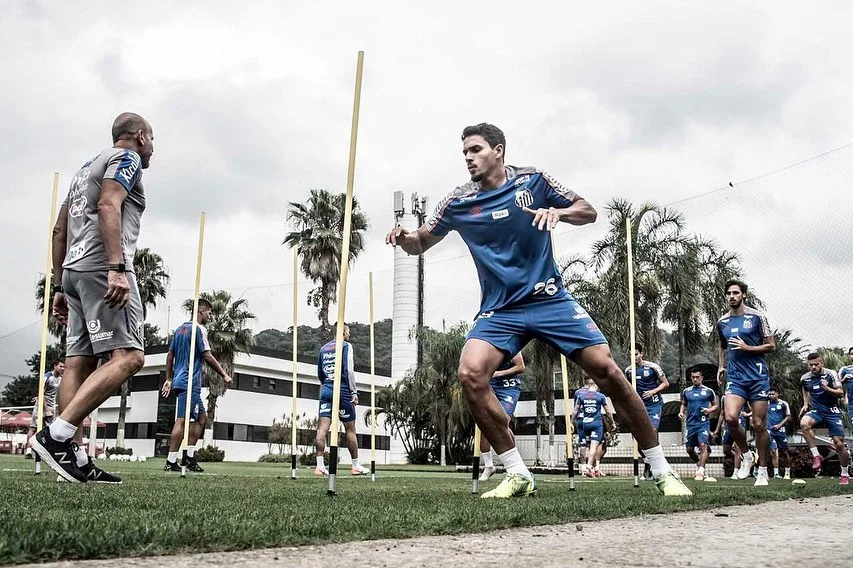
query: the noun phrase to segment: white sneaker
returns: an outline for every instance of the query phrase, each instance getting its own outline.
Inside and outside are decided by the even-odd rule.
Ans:
[[[734,480],[738,480],[738,470],[734,470],[733,474],[731,475],[730,479]]]
[[[480,477],[479,476],[479,481],[483,482],[489,480],[496,472],[496,467],[484,467],[484,469]]]
[[[769,484],[768,478],[767,474],[762,474],[758,473],[756,477],[754,485],[755,487],[762,486],[768,486]]]
[[[368,475],[371,473],[369,469],[364,467],[360,464],[351,468],[351,476],[357,476]]]
[[[699,481],[703,481],[705,478],[705,473],[702,471],[697,471],[694,477],[694,480]]]
[[[741,480],[748,478],[750,474],[752,468],[755,462],[755,457],[752,451],[748,451],[743,454],[741,466],[737,472],[737,478]]]
[[[790,470],[788,469],[786,469],[786,471],[783,477],[784,480],[789,480],[791,479],[790,474]]]

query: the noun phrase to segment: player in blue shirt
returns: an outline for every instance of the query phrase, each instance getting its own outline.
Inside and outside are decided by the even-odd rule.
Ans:
[[[507,415],[507,422],[508,428],[519,400],[521,388],[521,379],[520,374],[524,372],[525,366],[522,354],[518,353],[515,357],[505,360],[494,374],[490,382],[490,387],[500,402]],[[479,480],[486,481],[492,477],[496,470],[494,466],[494,454],[488,440],[481,435],[481,454],[483,458],[484,468]]]
[[[182,471],[177,461],[184,435],[188,381],[189,360],[192,332],[192,322],[187,322],[176,328],[166,359],[166,379],[161,391],[163,398],[168,397],[173,391],[177,396],[176,406],[177,417],[171,433],[169,453],[163,471]],[[194,457],[197,442],[202,435],[207,422],[206,410],[201,397],[201,388],[203,363],[207,363],[218,374],[225,380],[226,388],[233,382],[211,352],[205,325],[210,321],[212,306],[207,300],[200,298],[198,304],[195,351],[191,398],[190,403],[190,418],[193,422],[189,430],[186,465],[190,471],[200,472],[204,471]]]
[[[775,337],[765,316],[745,303],[748,291],[747,284],[738,280],[729,280],[725,285],[726,296],[730,310],[717,321],[719,367],[718,378],[721,383],[724,374],[727,382],[725,417],[732,438],[742,451],[743,457],[740,468],[737,474],[739,479],[747,478],[756,458],[748,448],[746,434],[739,424],[739,416],[744,403],[749,402],[752,410],[752,424],[755,431],[759,465],[754,486],[768,486],[767,463],[769,448],[769,438],[766,428],[766,415],[770,384],[769,374],[765,354],[775,350]]]
[[[600,449],[605,440],[604,413],[608,416],[610,423],[613,423],[613,418],[606,404],[606,397],[599,391],[597,386],[591,378],[587,378],[586,391],[576,399],[577,404],[573,410],[573,417],[579,424],[579,438],[583,441],[582,444],[588,447],[587,466],[582,473],[588,477],[601,477],[597,461]]]
[[[581,426],[580,417],[577,412],[580,397],[589,390],[588,384],[592,382],[591,378],[584,374],[584,385],[575,391],[574,395],[573,410],[573,417],[570,421],[574,429],[574,436],[575,444],[578,448],[579,452],[579,465],[580,473],[583,474],[585,470],[588,456],[588,441],[581,436]]]
[[[850,347],[848,351],[848,358],[851,363],[852,364],[842,367],[838,372],[839,379],[844,386],[846,393],[846,399],[849,419],[853,420],[853,347]]]
[[[661,417],[663,412],[663,405],[662,392],[669,387],[669,382],[662,368],[656,363],[643,360],[643,345],[638,342],[635,346],[635,368],[636,390],[643,401],[653,428],[657,434]],[[646,462],[644,469],[644,479],[648,480],[652,479],[650,467]],[[631,365],[625,368],[625,375],[630,382]]]
[[[397,226],[388,233],[385,241],[411,254],[422,254],[443,239],[452,230],[456,230],[469,248],[478,272],[481,289],[480,312],[463,348],[458,375],[475,420],[507,468],[506,478],[495,490],[485,493],[482,498],[503,498],[536,494],[536,485],[506,427],[506,414],[489,386],[489,380],[506,357],[516,355],[533,337],[551,344],[584,369],[611,398],[623,424],[627,424],[652,467],[660,491],[667,495],[691,494],[666,462],[643,404],[613,360],[606,339],[585,310],[567,292],[553,257],[551,231],[560,221],[578,226],[594,222],[597,214],[592,205],[537,168],[506,166],[504,160],[506,141],[503,133],[495,126],[485,123],[463,129],[462,150],[471,180],[455,189],[439,202],[427,223],[413,232]]]
[[[717,439],[722,443],[724,456],[733,460],[734,468],[731,479],[735,480],[739,479],[738,474],[742,460],[742,454],[740,448],[734,443],[724,418],[724,410],[721,411],[712,438]],[[739,413],[739,423],[744,432],[747,432],[749,428],[749,421],[752,414],[748,402],[741,409]],[[725,394],[720,398],[719,409],[725,409],[726,405],[726,395]]]
[[[699,481],[705,480],[705,466],[708,459],[710,448],[710,415],[718,410],[716,395],[713,390],[703,385],[703,376],[701,370],[691,370],[691,386],[682,391],[679,418],[686,421],[687,435],[685,443],[688,454],[697,465],[697,470],[694,478]],[[698,447],[700,454],[695,453]]]
[[[790,479],[789,465],[790,460],[786,426],[792,419],[790,408],[787,402],[779,399],[778,391],[774,387],[770,387],[770,399],[767,412],[767,426],[771,441],[771,451],[773,458],[776,479]]]
[[[358,443],[355,423],[356,417],[355,406],[359,403],[356,386],[354,364],[354,356],[352,346],[349,342],[350,332],[348,325],[344,325],[343,336],[342,361],[339,407],[339,417],[345,428],[347,445],[352,461],[351,475],[356,476],[369,474],[370,470],[361,466],[358,451]],[[316,435],[316,461],[315,476],[329,475],[324,463],[326,439],[331,423],[334,389],[334,377],[336,342],[333,338],[319,350],[317,372],[321,387],[320,393],[318,425]]]
[[[849,481],[848,469],[850,458],[844,439],[845,429],[842,413],[839,404],[839,399],[843,399],[844,392],[835,370],[824,369],[822,357],[816,351],[806,356],[810,371],[802,376],[801,381],[803,392],[803,408],[801,412],[801,430],[813,456],[813,469],[820,470],[823,459],[817,450],[814,428],[826,427],[840,459],[841,466],[840,485],[847,485]]]

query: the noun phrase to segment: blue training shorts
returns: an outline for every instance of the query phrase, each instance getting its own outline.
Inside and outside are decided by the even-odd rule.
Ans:
[[[783,451],[788,451],[788,443],[787,434],[784,429],[776,430],[768,429],[768,434],[771,440],[771,449],[775,449],[777,447]]]
[[[200,414],[206,413],[206,410],[202,401],[201,392],[194,390],[190,400],[190,416],[191,420],[197,421]],[[177,395],[177,418],[185,418],[186,412],[187,391],[184,389],[176,389],[175,392]]]
[[[508,416],[513,416],[519,400],[521,390],[520,386],[505,388],[492,386],[492,389]]]
[[[515,355],[532,339],[537,339],[550,344],[569,357],[576,351],[592,346],[607,343],[606,339],[588,313],[567,293],[565,295],[535,302],[480,314],[477,318],[473,327],[468,334],[467,339],[479,339],[487,342],[511,356]]]
[[[823,427],[827,428],[831,437],[845,437],[845,428],[842,414],[820,412],[812,410],[804,414],[814,420],[814,427],[818,428]]]
[[[602,443],[604,442],[604,427],[602,421],[593,421],[595,422],[585,423],[581,422],[579,433],[582,441],[581,445],[588,446],[593,442]]]
[[[353,422],[356,418],[356,412],[352,402],[351,394],[345,392],[341,395],[339,403],[339,419],[344,422]],[[333,398],[333,389],[324,387],[321,390],[319,404],[319,417],[324,417],[331,418],[332,414]]]
[[[659,402],[646,405],[646,409],[648,414],[654,430],[658,431],[663,409],[663,401],[659,399]]]
[[[689,448],[696,448],[703,444],[710,447],[710,430],[707,428],[702,428],[700,429],[688,430],[686,439],[685,446]]]
[[[760,380],[743,381],[729,380],[725,393],[737,396],[742,398],[748,402],[763,401],[769,401],[769,396],[770,382],[768,377]]]

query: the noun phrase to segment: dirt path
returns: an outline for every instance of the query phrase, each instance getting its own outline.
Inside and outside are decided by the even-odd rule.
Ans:
[[[81,562],[68,562],[37,565],[43,568],[77,568],[84,566],[103,568],[207,567],[250,568],[270,567],[295,568],[342,565],[351,568],[398,568],[444,566],[503,568],[656,566],[731,567],[786,566],[813,565],[818,558],[820,568],[846,565],[846,527],[853,525],[853,496],[838,496],[818,499],[794,500],[682,513],[583,523],[515,529],[468,535],[420,538],[396,541],[388,540],[239,552]],[[809,522],[798,523],[804,516]]]

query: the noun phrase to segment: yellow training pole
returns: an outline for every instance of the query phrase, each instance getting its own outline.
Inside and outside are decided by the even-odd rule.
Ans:
[[[198,328],[197,317],[200,289],[200,282],[203,251],[206,213],[202,212],[200,217],[198,246],[194,292],[191,319],[192,323],[188,367],[188,371],[183,438],[181,447],[183,454],[181,477],[186,477],[186,470],[187,452],[190,426],[192,393],[193,385],[196,344],[196,336]]]
[[[53,248],[52,244],[54,223],[56,219],[56,205],[59,177],[59,172],[54,172],[53,180],[47,241],[47,251],[44,276],[44,289],[40,352],[40,363],[38,395],[36,410],[37,414],[37,431],[41,431],[43,426],[45,385],[44,377],[46,373],[47,355],[47,343],[48,325],[51,309],[51,279],[53,259]],[[41,471],[41,461],[37,452],[32,452],[35,454],[34,458],[35,474],[39,475]]]
[[[477,494],[479,489],[479,469],[481,453],[481,431],[475,422],[474,443],[474,449],[472,461],[472,494]]]
[[[574,473],[574,462],[571,417],[571,411],[569,399],[569,394],[566,356],[561,352],[560,357],[562,381],[564,406],[566,429],[566,455],[568,471],[569,488],[570,492],[575,490]],[[550,231],[551,238],[552,254],[556,264],[557,260],[557,254],[553,230]]]
[[[627,267],[628,271],[628,292],[629,314],[630,340],[631,350],[629,356],[631,363],[631,374],[632,386],[636,392],[636,363],[634,354],[636,349],[635,312],[634,276],[633,259],[632,230],[631,218],[627,217],[626,222]],[[632,434],[633,446],[633,461],[634,487],[639,487],[639,453],[636,439]]]
[[[342,240],[340,278],[338,290],[338,305],[332,411],[330,433],[330,458],[328,494],[334,496],[337,465],[341,375],[342,367],[343,337],[350,244],[350,239],[355,163],[364,53],[360,50],[358,53],[348,166],[344,223]]]
[[[371,376],[371,448],[371,480],[375,482],[375,437],[376,415],[375,411],[376,407],[375,398],[375,345],[374,322],[374,302],[373,279],[373,272],[369,271],[369,314],[370,336],[370,354]]]
[[[292,422],[292,428],[291,445],[292,449],[291,466],[291,479],[296,479],[297,475],[297,416],[298,352],[297,334],[298,322],[297,314],[298,298],[298,289],[297,285],[298,273],[298,250],[294,246],[293,251],[293,316],[292,339],[292,410],[291,414]]]

